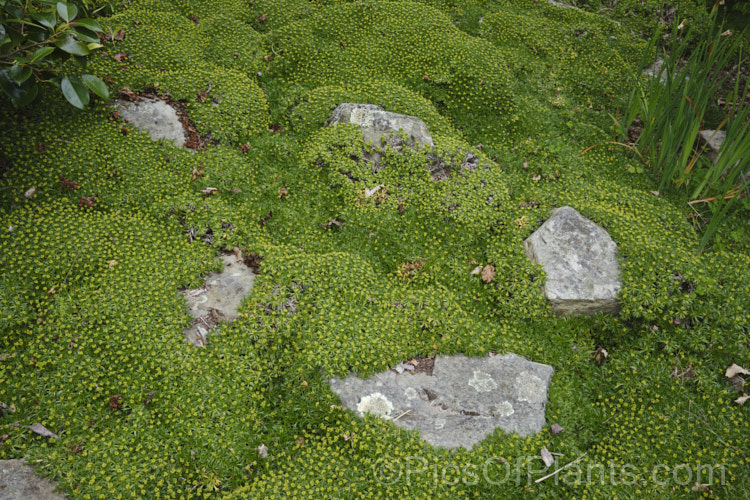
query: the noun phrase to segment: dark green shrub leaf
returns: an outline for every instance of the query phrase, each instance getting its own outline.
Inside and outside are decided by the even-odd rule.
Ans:
[[[50,29],[54,30],[57,20],[54,12],[39,12],[33,13],[30,16],[40,24]]]
[[[76,37],[80,40],[84,42],[94,43],[98,43],[99,40],[95,32],[83,27],[75,27],[70,30],[76,35]]]
[[[83,74],[81,78],[86,87],[103,99],[109,99],[109,95],[108,90],[106,86],[102,80],[97,77],[93,75],[87,74]]]
[[[62,50],[70,54],[78,56],[87,56],[90,52],[86,45],[82,42],[75,39],[73,35],[69,35],[65,40],[55,43],[56,46]]]
[[[77,26],[83,27],[89,30],[96,32],[100,32],[103,30],[100,26],[95,20],[88,18],[84,18],[82,19],[78,19],[73,23]]]
[[[57,11],[62,18],[67,22],[69,22],[77,16],[78,10],[76,6],[72,4],[68,4],[67,2],[57,2]]]
[[[54,51],[54,47],[43,47],[36,50],[31,58],[30,63],[36,63],[44,59]]]
[[[74,75],[65,75],[61,82],[61,89],[63,94],[67,101],[75,107],[83,110],[89,102],[89,96],[87,88],[79,77]]]
[[[9,74],[18,84],[22,84],[25,81],[30,77],[32,73],[32,69],[28,66],[20,66],[14,65],[10,70]]]
[[[31,85],[22,85],[22,92],[21,96],[18,101],[18,105],[22,107],[27,105],[31,103],[37,97],[38,93],[38,85],[29,79],[26,83]]]

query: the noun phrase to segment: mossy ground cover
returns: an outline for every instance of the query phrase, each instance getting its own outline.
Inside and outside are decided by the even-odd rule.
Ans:
[[[200,151],[177,149],[116,120],[109,105],[99,102],[84,112],[72,109],[50,93],[31,109],[16,113],[5,100],[0,109],[0,263],[0,458],[25,457],[75,498],[288,497],[622,498],[706,496],[741,497],[749,488],[748,408],[732,403],[741,393],[725,383],[724,370],[733,363],[749,367],[750,255],[745,210],[729,221],[713,251],[697,254],[699,235],[680,196],[649,193],[656,181],[649,171],[637,173],[625,151],[599,148],[581,157],[582,149],[611,137],[611,117],[627,91],[623,80],[647,47],[635,28],[649,25],[655,2],[590,3],[584,13],[533,2],[338,2],[276,1],[168,2],[143,0],[101,22],[115,35],[86,71],[110,78],[111,89],[152,90],[183,101],[196,128],[219,143]],[[475,356],[511,352],[554,366],[545,430],[525,439],[498,431],[470,451],[451,452],[432,448],[391,423],[345,411],[328,387],[328,378],[354,372],[366,377],[412,357],[459,353]],[[522,243],[556,206],[570,205],[605,228],[618,244],[623,282],[620,316],[554,317],[539,290],[545,274],[524,256]],[[431,182],[426,152],[382,152],[385,167],[375,172],[365,155],[381,145],[363,143],[355,127],[325,127],[330,112],[341,102],[365,102],[423,119],[432,131],[438,155],[460,159],[468,151],[479,157],[478,169]],[[215,253],[236,247],[262,256],[261,273],[236,322],[223,325],[202,350],[183,343],[182,332],[191,320],[178,289],[199,284],[201,275],[218,268]],[[559,454],[557,467],[584,457],[556,478],[534,482],[545,475],[538,451],[543,447]],[[494,264],[495,280],[485,284],[471,269]],[[40,422],[60,438],[40,437],[24,427]],[[610,356],[599,365],[591,356],[601,346]],[[700,10],[685,14],[700,23]]]

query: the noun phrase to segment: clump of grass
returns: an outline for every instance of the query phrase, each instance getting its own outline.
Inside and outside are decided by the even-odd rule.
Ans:
[[[730,211],[735,209],[746,192],[750,178],[746,176],[750,162],[750,106],[745,99],[750,83],[739,93],[739,73],[729,113],[718,127],[727,126],[727,139],[722,145],[715,161],[709,160],[700,144],[699,134],[704,125],[707,111],[727,78],[727,74],[721,75],[721,70],[729,66],[736,52],[734,41],[717,21],[716,8],[711,15],[712,23],[706,35],[694,47],[691,43],[693,27],[688,28],[683,36],[677,23],[673,26],[670,47],[658,74],[645,83],[640,75],[634,76],[634,86],[618,124],[621,144],[632,149],[646,166],[652,169],[658,178],[658,190],[681,189],[689,193],[690,203],[711,202],[711,220],[701,236],[700,249],[704,249]],[[631,145],[624,144],[631,127],[639,123],[642,129]],[[649,54],[661,38],[662,32],[658,31],[652,39]],[[737,67],[742,65],[741,52]]]

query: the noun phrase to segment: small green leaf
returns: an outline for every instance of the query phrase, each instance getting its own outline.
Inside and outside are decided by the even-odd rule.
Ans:
[[[38,12],[36,13],[32,13],[31,17],[42,25],[50,29],[54,30],[56,25],[57,19],[54,12]]]
[[[32,73],[32,69],[28,66],[19,66],[15,65],[10,68],[9,74],[18,84],[22,84],[25,81],[30,77]]]
[[[87,88],[78,76],[72,75],[65,75],[61,82],[61,89],[63,94],[67,101],[75,107],[83,110],[89,103],[89,94]]]
[[[4,25],[0,24],[0,42],[2,42],[5,38],[6,34],[6,30]]]
[[[22,95],[18,101],[18,105],[22,107],[27,105],[34,101],[38,94],[38,85],[34,82],[28,86],[24,85],[24,91]]]
[[[73,35],[68,35],[65,40],[55,43],[56,46],[62,50],[70,54],[80,56],[85,56],[89,54],[89,50],[84,43],[79,41],[75,39]]]
[[[76,6],[71,4],[62,1],[57,3],[57,11],[64,21],[69,22],[77,16],[78,10]]]
[[[84,42],[97,43],[99,39],[95,32],[83,27],[75,27],[70,30],[76,35],[76,38]]]
[[[102,30],[101,26],[94,20],[89,18],[85,18],[81,19],[77,19],[74,23],[74,25],[83,27],[92,31],[97,32],[101,32]]]
[[[103,45],[97,42],[93,42],[95,43],[89,43],[87,44],[87,48],[90,50],[95,50],[104,47]]]
[[[36,63],[40,61],[56,50],[52,47],[43,47],[36,50],[31,58],[30,63]]]
[[[93,75],[87,74],[83,74],[82,77],[83,82],[87,88],[103,99],[109,99],[109,95],[108,90],[106,86],[102,80],[97,77]]]

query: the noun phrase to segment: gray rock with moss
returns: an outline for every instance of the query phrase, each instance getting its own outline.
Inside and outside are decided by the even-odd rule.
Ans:
[[[425,123],[416,117],[389,112],[378,106],[369,104],[343,103],[333,111],[329,124],[334,125],[342,123],[358,125],[363,135],[365,142],[372,141],[373,146],[379,146],[384,135],[386,139],[386,144],[397,149],[402,146],[400,138],[387,139],[390,134],[398,135],[399,131],[403,131],[407,135],[403,144],[414,149],[419,145],[432,147],[434,144],[430,133]]]
[[[175,110],[161,99],[145,98],[134,102],[126,101],[116,101],[121,118],[125,121],[132,124],[136,129],[146,132],[154,140],[164,139],[172,142],[180,148],[186,142],[184,129]]]
[[[12,460],[0,460],[0,499],[7,500],[64,500],[64,496],[54,491],[57,485],[44,478],[37,475],[32,467],[23,463],[23,460],[17,459]]]
[[[331,388],[340,397],[342,405],[362,416],[368,413],[393,422],[398,426],[411,430],[419,430],[422,439],[434,446],[451,449],[461,447],[469,449],[499,428],[506,432],[526,436],[541,431],[545,423],[545,411],[548,389],[553,371],[551,366],[533,362],[513,354],[480,358],[470,358],[462,355],[438,356],[435,360],[432,374],[389,371],[377,374],[367,380],[351,375],[345,379],[331,379]]]
[[[580,214],[575,209],[566,206],[554,210],[548,220],[528,238],[524,242],[526,254],[531,261],[542,265],[546,275],[543,291],[554,311],[562,315],[594,314],[598,312],[616,313],[619,309],[618,294],[621,288],[620,272],[617,257],[617,246],[605,230]]]

